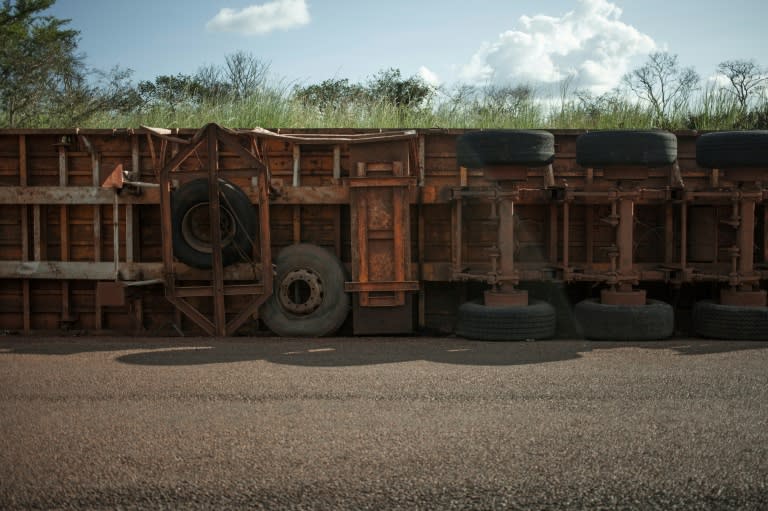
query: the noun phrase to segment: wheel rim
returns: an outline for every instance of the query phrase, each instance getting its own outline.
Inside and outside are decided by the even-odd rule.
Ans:
[[[187,244],[196,250],[203,253],[212,253],[212,246],[210,225],[209,202],[202,202],[193,206],[185,213],[181,223],[181,234]],[[225,208],[220,208],[220,219],[221,241],[222,248],[228,246],[234,238],[236,233],[236,223],[234,218],[229,210]]]
[[[323,299],[323,285],[319,276],[310,269],[306,269],[302,268],[291,271],[285,275],[280,284],[278,298],[281,306],[287,311],[293,314],[300,315],[308,315],[314,312],[321,306]]]

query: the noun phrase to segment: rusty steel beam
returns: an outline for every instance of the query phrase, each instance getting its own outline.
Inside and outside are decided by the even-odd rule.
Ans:
[[[619,252],[619,259],[618,270],[620,274],[627,274],[633,272],[633,253],[634,249],[633,244],[634,218],[634,202],[629,199],[619,199],[619,223],[617,229],[617,244]]]
[[[753,273],[754,269],[754,251],[753,253],[754,242],[756,201],[744,198],[741,202],[740,212],[741,216],[738,231],[739,257],[739,274],[742,276],[747,276]]]
[[[207,128],[207,145],[209,197],[209,212],[211,235],[212,272],[213,276],[214,326],[215,336],[226,336],[226,317],[221,236],[220,188],[218,175],[219,161],[219,152],[216,125],[210,124]]]
[[[94,184],[94,186],[36,186],[32,187],[24,186],[0,186],[0,204],[34,205],[46,204],[51,205],[67,205],[71,204],[92,205],[111,205],[114,200],[115,191],[111,189],[106,189]],[[143,191],[142,195],[120,194],[117,199],[120,204],[159,204],[159,191],[150,189]]]

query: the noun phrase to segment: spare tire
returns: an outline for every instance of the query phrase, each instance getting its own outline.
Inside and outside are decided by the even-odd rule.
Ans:
[[[273,294],[260,308],[260,318],[271,331],[281,336],[292,337],[319,337],[332,334],[343,324],[350,310],[350,299],[344,288],[346,272],[341,262],[335,255],[323,248],[312,244],[295,244],[282,249],[274,261],[276,268]]]
[[[677,139],[674,134],[663,131],[623,131],[600,131],[590,132],[580,135],[577,139],[576,155],[577,163],[583,167],[619,165],[666,166],[677,161]]]
[[[768,340],[768,307],[723,305],[706,300],[696,302],[693,309],[693,326],[696,333],[703,337],[719,339],[748,340]]]
[[[181,186],[171,194],[173,250],[174,254],[179,260],[192,267],[203,269],[212,268],[212,252],[209,207],[209,180],[204,178],[191,181]],[[219,178],[222,257],[224,267],[251,256],[253,241],[256,235],[257,216],[252,204],[246,194],[238,187],[228,181]]]
[[[664,302],[655,300],[647,300],[646,305],[617,305],[603,304],[595,299],[588,299],[577,303],[574,309],[574,315],[586,339],[599,340],[624,341],[645,341],[666,339],[672,335],[674,327],[674,312],[672,306]]]
[[[708,168],[768,166],[768,131],[743,131],[715,132],[702,135],[696,140],[696,160],[700,166]]]
[[[554,308],[547,302],[531,299],[528,306],[514,306],[492,307],[481,304],[479,300],[464,303],[459,307],[455,331],[457,335],[471,339],[497,341],[507,341],[533,339],[547,339],[555,336],[556,326],[556,313]]]
[[[554,147],[554,137],[550,132],[539,130],[491,130],[487,131],[477,131],[466,133],[458,138],[456,148],[458,165],[462,167],[479,168],[495,165],[519,165],[538,166],[545,165],[552,162],[555,154]]]

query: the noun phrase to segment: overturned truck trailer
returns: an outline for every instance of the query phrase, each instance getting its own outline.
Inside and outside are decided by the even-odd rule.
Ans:
[[[765,288],[768,277],[768,132],[732,132],[448,130],[231,130],[212,124],[197,130],[144,128],[113,130],[0,130],[0,332],[62,332],[158,335],[254,335],[264,331],[284,336],[407,334],[419,331],[455,333],[472,339],[503,340],[585,336],[592,339],[641,340],[683,335],[741,339],[768,339],[768,311]]]

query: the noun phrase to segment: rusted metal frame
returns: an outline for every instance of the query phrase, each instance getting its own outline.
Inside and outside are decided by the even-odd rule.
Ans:
[[[512,291],[512,288],[519,283],[518,277],[515,270],[515,262],[514,258],[516,230],[515,229],[514,194],[501,193],[498,202],[498,209],[499,221],[497,233],[497,246],[500,254],[499,263],[498,281],[500,282],[503,291],[508,292]]]
[[[354,211],[352,218],[352,231],[358,235],[353,242],[353,271],[358,281],[345,283],[345,288],[351,292],[359,292],[359,305],[365,307],[386,307],[401,306],[406,302],[405,290],[418,290],[404,280],[409,277],[410,251],[410,238],[406,221],[410,221],[409,202],[406,188],[399,186],[404,180],[411,179],[404,176],[404,164],[398,160],[387,164],[376,162],[358,162],[356,172],[359,184],[351,194]],[[392,257],[394,282],[401,282],[400,290],[385,286],[385,290],[375,288],[379,281],[370,282],[369,253],[369,243],[370,239],[386,239],[392,241]],[[364,199],[377,188],[389,188],[392,194],[392,229],[384,237],[372,235],[368,228],[367,204]],[[394,180],[387,181],[395,186],[382,187],[378,186],[364,187],[365,180],[369,179],[376,185],[381,177],[368,177],[370,172],[390,171]],[[371,291],[356,291],[358,284],[371,284],[375,289]],[[393,292],[393,296],[379,297],[369,294],[375,291]]]
[[[423,282],[425,261],[426,235],[426,222],[422,200],[423,196],[423,187],[419,185],[418,192],[417,215],[417,235],[418,261],[417,278],[419,282]],[[426,293],[425,286],[420,284],[418,294],[418,302],[417,323],[419,328],[422,329],[426,327]],[[423,148],[423,139],[421,142]]]
[[[175,296],[167,296],[166,298],[175,306],[177,310],[185,315],[201,328],[204,330],[207,335],[212,336],[216,335],[215,325],[204,315],[183,298],[179,298]],[[180,318],[177,318],[178,322],[181,322]]]
[[[562,229],[563,235],[562,258],[562,265],[564,273],[564,278],[568,280],[571,273],[570,264],[570,201],[567,200],[563,202],[563,225]]]
[[[341,178],[341,146],[337,144],[333,148],[333,163],[332,178],[334,183],[337,183]]]
[[[164,128],[155,128],[142,125],[141,124],[141,128],[146,130],[156,137],[162,140],[168,141],[174,143],[178,143],[186,145],[190,143],[190,141],[176,136],[172,136],[173,130],[168,129]]]
[[[754,240],[756,201],[748,199],[743,199],[740,206],[741,212],[741,222],[738,229],[739,257],[739,265],[738,269],[739,277],[746,277],[752,275],[754,271],[754,252],[753,254]],[[752,290],[752,285],[741,286],[741,291],[748,291]],[[737,281],[736,285],[742,284]]]
[[[462,216],[463,200],[462,196],[457,196],[452,203],[451,214],[451,250],[452,272],[455,277],[453,279],[459,280],[458,277],[462,272],[462,246],[463,242],[462,238],[463,220]]]
[[[114,275],[114,267],[112,262],[102,262],[98,263],[82,261],[41,261],[8,260],[0,262],[0,279],[35,279],[58,280],[112,280]],[[131,285],[131,280],[140,282],[144,279],[153,279],[162,277],[164,273],[163,262],[142,262],[126,263],[120,263],[119,272],[121,280],[126,285]],[[254,280],[262,271],[262,264],[239,263],[227,267],[225,271],[225,280]],[[178,263],[176,269],[176,274],[180,280],[204,280],[209,272],[197,269]]]
[[[665,230],[665,248],[664,252],[665,256],[665,264],[672,264],[674,260],[674,210],[673,203],[669,200],[665,205],[665,222],[664,226]]]
[[[22,281],[22,310],[23,318],[22,320],[24,333],[28,335],[31,331],[31,317],[30,286],[28,278]],[[28,183],[28,170],[26,140],[26,135],[18,135],[19,165],[19,183],[21,187],[26,187]],[[21,206],[21,252],[23,261],[29,261],[29,235],[28,206]]]
[[[33,206],[33,256],[35,261],[42,261],[44,258],[44,247],[42,243],[43,237],[42,231],[44,227],[42,223],[41,212],[41,207],[39,204]]]
[[[206,128],[199,130],[192,138],[188,146],[182,151],[173,156],[170,162],[162,167],[159,177],[160,185],[161,229],[163,242],[162,247],[166,297],[180,312],[186,315],[209,335],[214,335],[216,329],[213,323],[186,301],[177,297],[176,277],[174,270],[172,239],[172,228],[170,192],[171,184],[170,173],[176,170],[199,146],[208,132]],[[161,153],[160,162],[164,162],[164,154]]]
[[[56,205],[68,205],[72,204],[85,205],[112,205],[114,198],[114,190],[91,186],[64,187],[60,186],[1,186],[0,191],[0,203],[6,204],[29,205],[41,204]],[[159,204],[159,193],[155,190],[150,190],[139,196],[124,194],[119,197],[119,203],[124,204]]]
[[[264,286],[260,284],[245,284],[233,285],[229,284],[220,293],[225,296],[241,296],[262,294],[264,290]],[[201,297],[215,297],[216,292],[212,286],[204,285],[202,286],[187,286],[176,288],[176,298]]]
[[[349,282],[345,283],[345,291],[350,292],[366,293],[373,292],[386,292],[401,293],[404,295],[404,291],[419,291],[420,282],[416,280],[411,281],[402,279],[404,280],[367,282]]]
[[[418,142],[418,186],[423,187],[425,183],[426,165],[426,139],[423,134],[419,135]]]
[[[217,127],[211,123],[207,126],[208,138],[208,150],[209,214],[211,230],[213,287],[214,315],[214,322],[215,336],[226,336],[226,316],[224,286],[223,263],[221,237],[220,191],[218,174],[219,160],[219,153],[217,133]]]
[[[553,265],[558,265],[559,257],[557,245],[559,233],[558,232],[558,206],[556,202],[551,202],[549,206],[549,246],[548,250],[549,258],[549,262]]]
[[[633,201],[629,199],[619,199],[619,223],[617,233],[617,242],[619,253],[619,264],[618,269],[619,273],[624,274],[632,272],[633,260],[634,205]]]
[[[218,160],[219,142],[239,155],[247,165],[253,164],[259,174],[257,181],[259,185],[260,230],[262,265],[271,265],[271,252],[269,230],[269,209],[267,169],[252,153],[242,146],[236,136],[214,124],[210,124],[196,133],[185,150],[178,152],[164,168],[161,174],[161,203],[164,232],[170,232],[170,186],[169,173],[177,169],[191,154],[195,152],[206,135],[208,146],[208,182],[216,184],[210,187],[209,200],[212,236],[212,260],[213,281],[209,291],[203,291],[214,299],[214,321],[212,322],[190,304],[180,297],[186,293],[199,293],[200,292],[176,287],[173,273],[172,250],[169,243],[164,243],[164,262],[166,278],[166,292],[170,301],[209,334],[219,336],[232,334],[251,316],[257,312],[259,307],[272,293],[272,276],[270,271],[262,272],[262,284],[245,288],[241,286],[230,289],[224,283],[224,271],[221,262],[220,203],[218,189]],[[257,294],[258,298],[230,322],[226,323],[225,296],[229,294]]]
[[[356,235],[351,244],[353,269],[357,264],[357,281],[364,283],[369,281],[367,230],[368,219],[366,202],[355,196],[365,193],[361,188],[359,192],[350,192],[351,203],[355,209],[351,217],[351,229]],[[364,177],[366,172],[365,162],[358,162],[356,169],[356,175],[359,177]],[[360,296],[361,303],[365,297]]]
[[[261,128],[255,128],[247,130],[237,130],[236,133],[242,133],[271,138],[275,138],[299,143],[305,145],[329,145],[341,143],[362,143],[392,141],[409,140],[418,136],[416,131],[408,130],[400,132],[388,133],[333,134],[313,134],[309,133],[303,134],[283,134],[277,133]]]
[[[300,186],[300,179],[301,167],[300,163],[301,159],[301,152],[299,143],[294,143],[292,150],[293,165],[292,176],[292,186],[296,187]]]
[[[150,152],[150,156],[152,161],[153,170],[156,176],[160,174],[161,167],[159,163],[155,149],[153,137],[150,133],[146,133],[147,144],[149,148]]]
[[[252,168],[259,171],[266,171],[267,167],[261,162],[258,156],[248,149],[242,146],[238,137],[220,128],[216,131],[216,137],[226,148],[235,152],[241,159],[246,164],[250,162],[253,166]],[[222,176],[222,171],[219,170],[218,174]]]
[[[380,177],[361,177],[349,178],[348,183],[350,188],[355,188],[359,187],[366,188],[374,188],[378,187],[387,188],[393,188],[400,187],[407,188],[415,186],[417,182],[415,177],[401,176],[384,176]]]
[[[100,204],[93,206],[93,224],[94,246],[94,261],[98,263],[102,258],[102,236],[101,232],[102,224],[102,213]],[[100,175],[101,157],[99,153],[93,145],[87,142],[91,155],[92,175],[92,183],[94,187],[100,187]],[[100,301],[99,292],[95,293],[95,320],[94,322],[96,330],[101,330],[103,326],[102,322],[103,318],[102,306]],[[86,136],[82,136],[83,140],[87,140]]]
[[[406,277],[407,265],[410,261],[410,235],[406,241],[405,233],[409,231],[403,228],[406,221],[410,222],[409,213],[409,203],[404,189],[398,183],[391,186],[393,197],[393,246],[394,268],[395,281],[400,282],[405,281]],[[395,161],[392,166],[393,168],[392,172],[396,179],[403,179],[403,163]],[[392,302],[398,305],[403,305],[405,302],[405,291],[396,291]]]
[[[60,221],[60,258],[63,263],[69,261],[69,223],[68,206],[63,203],[60,207],[59,223]],[[61,294],[62,306],[61,321],[67,323],[75,319],[71,315],[70,298],[70,286],[68,280],[62,280],[61,285]],[[59,163],[59,187],[66,187],[68,183],[68,170],[66,148],[65,144],[58,145]]]
[[[114,279],[118,281],[119,275],[119,265],[120,261],[119,238],[119,205],[117,199],[117,195],[115,192],[115,199],[113,205],[112,215],[113,219],[112,225],[113,229],[113,251],[114,273]]]
[[[176,170],[201,144],[207,130],[201,129],[194,135],[186,149],[175,155],[169,163],[161,167],[159,173],[161,225],[163,270],[165,285],[166,298],[175,306],[177,311],[186,315],[202,328],[211,336],[213,331],[213,324],[186,301],[176,298],[176,277],[174,269],[172,237],[171,186],[170,173]],[[177,316],[177,325],[182,320]],[[162,165],[163,157],[158,161]],[[150,138],[150,144],[154,143]]]
[[[136,214],[134,205],[130,204],[124,205],[125,217],[125,260],[127,264],[133,263],[140,248],[138,241],[138,237],[134,234],[138,232],[138,219]],[[140,139],[138,134],[131,134],[131,172],[128,174],[132,181],[141,181],[141,159],[139,143]],[[144,320],[143,299],[140,294],[132,300],[129,309],[135,325],[135,332],[140,333],[143,329]],[[117,194],[115,194],[115,200],[117,200]]]
[[[302,219],[301,210],[301,206],[295,205],[292,209],[292,239],[294,244],[298,244],[301,243],[302,231],[302,227],[301,223]]]
[[[269,206],[269,180],[268,171],[266,167],[259,172],[257,180],[259,191],[260,249],[262,269],[261,276],[262,292],[247,307],[231,320],[227,327],[227,335],[231,335],[250,317],[258,313],[259,307],[273,294],[273,282],[274,276],[272,270],[271,239]]]

